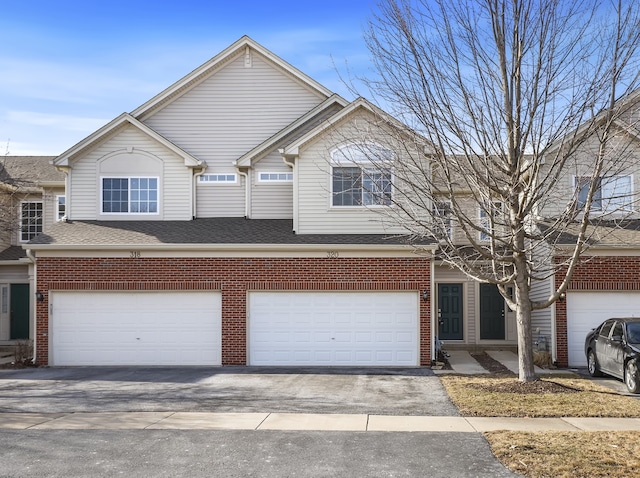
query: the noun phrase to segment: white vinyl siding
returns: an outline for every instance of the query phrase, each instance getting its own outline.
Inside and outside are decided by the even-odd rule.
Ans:
[[[238,182],[234,183],[206,184],[198,183],[196,191],[196,201],[197,207],[196,216],[200,218],[223,217],[245,217],[245,178],[240,176]]]
[[[298,182],[296,186],[298,190],[298,228],[296,232],[300,234],[325,233],[369,234],[402,233],[403,229],[390,221],[385,214],[386,207],[365,208],[361,207],[347,207],[341,208],[332,206],[331,189],[331,165],[329,152],[332,148],[328,142],[319,140],[312,143],[302,151],[298,160]],[[341,135],[340,131],[335,135],[326,135],[329,140]]]
[[[211,170],[216,171],[227,167],[231,162],[262,142],[326,99],[307,88],[274,64],[252,51],[252,66],[245,69],[244,52],[188,91],[142,121],[198,158],[205,160]]]
[[[293,215],[293,182],[279,182],[260,181],[260,174],[265,172],[270,173],[293,174],[291,169],[283,163],[282,157],[277,151],[273,151],[258,162],[255,167],[255,171],[252,173],[253,185],[251,195],[251,217],[257,219],[291,219]]]
[[[192,170],[184,165],[184,160],[132,126],[125,126],[84,156],[73,161],[69,179],[71,186],[67,198],[69,220],[95,220],[99,218],[101,209],[100,176],[115,176],[113,168],[106,172],[101,170],[101,162],[118,152],[123,156],[117,159],[122,166],[117,175],[124,176],[158,176],[160,181],[159,215],[147,216],[148,220],[190,220],[192,215],[191,206]],[[152,172],[136,163],[136,158],[144,158],[139,161],[145,164],[155,163]],[[134,215],[121,215],[117,219],[133,220],[140,218]],[[127,149],[132,147],[134,147],[127,163]],[[112,215],[104,218],[115,219]]]

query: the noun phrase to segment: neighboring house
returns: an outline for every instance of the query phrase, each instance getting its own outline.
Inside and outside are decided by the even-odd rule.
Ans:
[[[262,365],[429,366],[433,358],[431,246],[425,245],[426,253],[418,255],[380,211],[389,207],[393,175],[391,167],[378,170],[358,153],[363,145],[392,162],[402,156],[389,140],[399,131],[409,137],[414,134],[362,99],[348,103],[250,39],[246,36],[132,112],[123,114],[54,159],[53,164],[66,175],[66,220],[52,225],[24,247],[37,260],[33,280],[37,294],[34,337],[37,363],[55,365]]]
[[[24,157],[4,156],[0,161],[0,343],[14,340],[27,339],[33,336],[32,313],[35,296],[33,292],[33,263],[21,246],[62,218],[65,213],[65,202],[64,175],[50,163],[55,157]]]

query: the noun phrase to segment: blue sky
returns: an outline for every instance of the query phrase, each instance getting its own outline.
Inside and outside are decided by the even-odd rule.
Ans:
[[[329,0],[267,1],[185,0],[169,2],[138,0],[2,0],[0,14],[0,155],[58,155],[124,111],[131,111],[246,34],[330,89],[352,100],[335,69],[348,76],[346,63],[352,75],[365,75],[371,65],[361,32],[376,6],[376,0]]]

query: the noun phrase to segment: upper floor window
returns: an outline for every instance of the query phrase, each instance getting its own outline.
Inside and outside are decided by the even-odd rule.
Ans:
[[[158,213],[158,178],[150,177],[130,177],[126,178],[102,178],[102,212],[109,214],[115,213],[122,214],[154,214]]]
[[[34,201],[30,202],[21,202],[20,241],[25,242],[29,241],[42,232],[43,224],[43,203],[40,201]]]
[[[392,204],[392,190],[393,178],[391,164],[393,153],[389,150],[373,144],[355,144],[345,146],[334,151],[331,156],[334,164],[332,168],[332,206],[387,206]]]
[[[597,179],[591,203],[591,210],[596,212],[607,213],[627,211],[632,210],[632,177],[628,175],[619,176],[601,177]],[[577,209],[583,210],[586,204],[592,179],[591,177],[575,177],[575,186],[577,190]]]
[[[489,241],[496,229],[496,223],[502,213],[502,202],[494,202],[486,205],[487,206],[480,207],[479,214],[480,221],[479,225],[481,229],[480,232],[480,241]]]
[[[66,199],[64,195],[58,195],[56,198],[56,219],[57,221],[61,221],[66,215]]]
[[[260,172],[258,178],[258,182],[293,182],[293,172]]]
[[[237,183],[237,174],[233,173],[228,174],[204,174],[198,177],[199,182],[204,183]]]
[[[435,229],[439,235],[451,238],[452,236],[452,220],[451,201],[439,201],[434,203],[434,208],[433,215],[435,223]]]

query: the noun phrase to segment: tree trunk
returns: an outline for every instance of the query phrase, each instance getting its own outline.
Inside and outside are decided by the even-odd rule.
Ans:
[[[516,255],[514,265],[516,272],[515,290],[516,308],[517,332],[519,374],[519,381],[524,382],[530,382],[538,379],[535,373],[533,359],[532,322],[532,310],[530,298],[530,291],[526,271],[526,264],[524,255]]]

